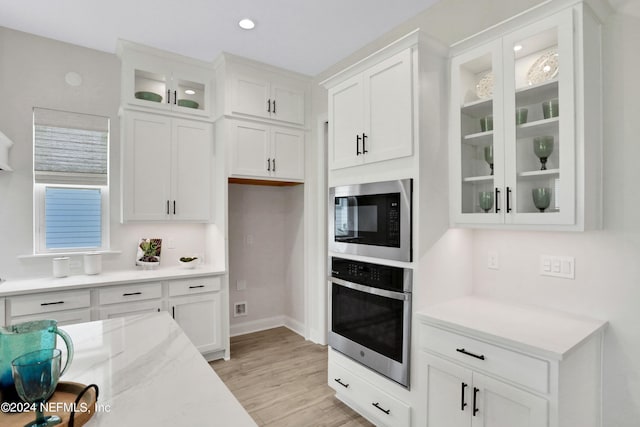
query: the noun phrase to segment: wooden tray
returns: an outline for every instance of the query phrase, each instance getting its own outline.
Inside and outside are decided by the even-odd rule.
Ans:
[[[70,409],[77,397],[86,386],[84,384],[72,382],[59,382],[54,393],[48,401],[48,404],[63,403]],[[87,390],[78,404],[76,413],[74,419],[74,427],[82,426],[94,415],[97,398],[95,389],[91,388]],[[5,413],[0,410],[0,426],[13,427],[22,427],[26,424],[35,420],[35,412],[31,411],[20,413]],[[67,426],[70,418],[70,412],[66,411],[52,412],[45,411],[45,416],[52,415],[58,415],[61,419],[63,423],[55,425],[63,427]],[[84,412],[82,412],[83,407],[88,409]],[[60,409],[64,409],[63,405],[60,405]]]

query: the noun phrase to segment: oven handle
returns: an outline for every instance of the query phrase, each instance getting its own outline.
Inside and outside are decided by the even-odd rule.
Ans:
[[[406,293],[386,290],[349,282],[342,279],[331,277],[330,280],[331,282],[341,286],[371,294],[394,299],[405,301],[411,298],[410,293]]]

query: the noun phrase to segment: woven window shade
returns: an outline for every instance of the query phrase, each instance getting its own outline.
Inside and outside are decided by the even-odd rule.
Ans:
[[[96,185],[108,185],[108,157],[109,119],[104,117],[38,108],[34,108],[34,166],[35,182],[45,184]]]

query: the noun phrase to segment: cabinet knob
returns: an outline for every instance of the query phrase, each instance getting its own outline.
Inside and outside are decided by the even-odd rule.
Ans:
[[[276,172],[276,160],[274,157],[273,162],[272,172]]]
[[[366,140],[367,136],[364,132],[362,135],[362,145],[363,151],[362,149],[362,154],[364,154],[368,152],[366,149]]]
[[[268,160],[268,164],[267,171],[269,171],[270,173],[271,169],[271,160],[270,158],[266,159]]]
[[[360,152],[359,144],[361,139],[360,135],[357,135],[356,138],[356,154],[357,156],[363,153]]]
[[[174,90],[174,105],[177,104],[177,92],[178,91]]]
[[[511,191],[510,187],[506,187],[507,192],[506,195],[506,212],[509,213],[510,213],[512,209],[510,206],[510,199]]]
[[[175,216],[176,212],[176,202],[174,199],[173,204],[173,213]]]
[[[276,112],[276,102],[277,101],[273,100],[273,109],[272,113],[275,114]]]
[[[271,101],[269,98],[268,103],[267,113],[268,111],[270,114],[271,110]]]
[[[166,214],[169,215],[170,213],[170,202],[171,201],[167,200],[166,207]]]
[[[167,103],[170,103],[171,93],[171,91],[169,90],[167,90]]]
[[[496,213],[500,212],[500,208],[498,206],[498,202],[500,191],[496,186],[495,191],[495,196],[494,200],[495,206],[495,211]]]

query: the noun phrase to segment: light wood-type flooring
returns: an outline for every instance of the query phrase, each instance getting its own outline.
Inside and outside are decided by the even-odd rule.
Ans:
[[[280,427],[339,427],[373,426],[370,423],[334,397],[334,392],[327,384],[327,347],[312,343],[286,328],[281,327],[231,338],[231,361],[220,360],[210,363],[214,370],[253,418],[259,426]]]

